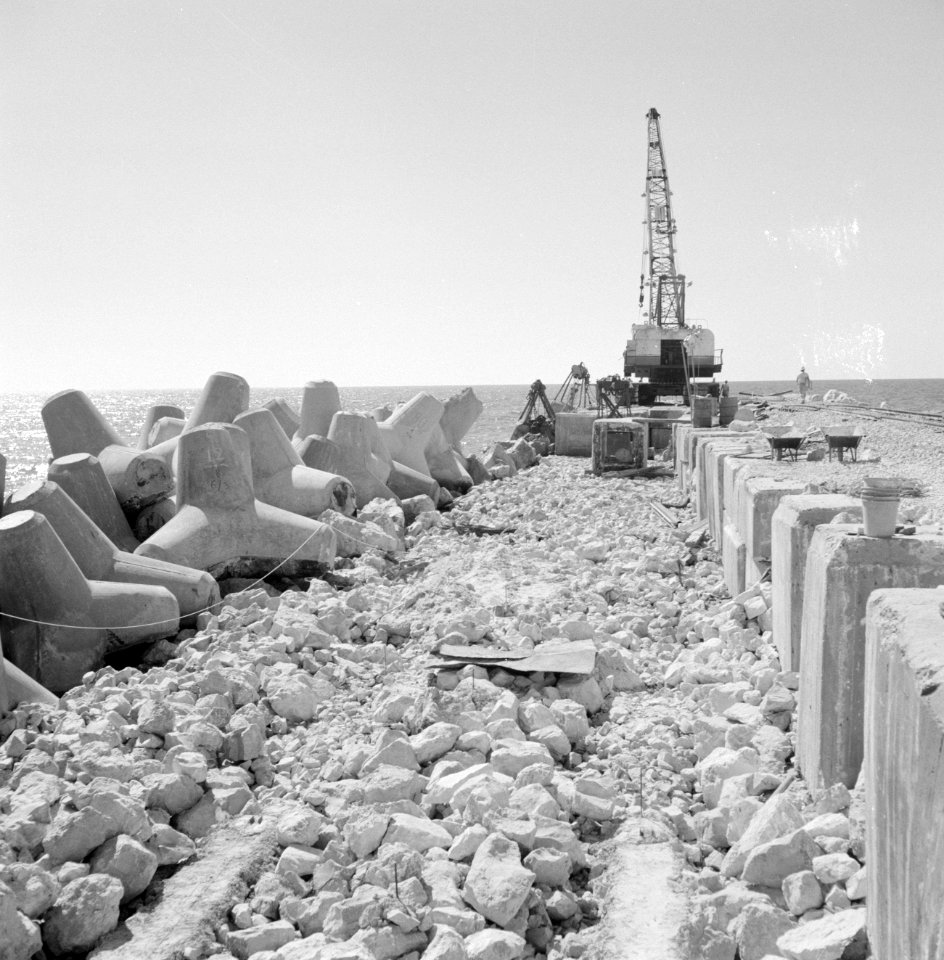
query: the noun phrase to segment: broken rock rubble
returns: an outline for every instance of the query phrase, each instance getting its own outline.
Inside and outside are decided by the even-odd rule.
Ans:
[[[769,633],[770,592],[764,584],[728,598],[716,555],[686,520],[675,532],[655,523],[642,493],[672,495],[667,481],[589,478],[565,461],[471,492],[447,515],[426,511],[403,530],[385,511],[370,522],[411,546],[408,566],[383,549],[368,550],[339,570],[339,580],[275,596],[261,588],[231,595],[167,663],[147,671],[103,669],[63,699],[59,709],[18,707],[3,749],[1,877],[27,949],[45,923],[62,951],[114,927],[122,900],[133,907],[147,872],[186,863],[216,823],[261,817],[276,824],[278,859],[216,929],[217,952],[282,960],[330,957],[512,958],[577,956],[589,949],[601,907],[595,888],[595,842],[613,835],[626,815],[644,813],[671,828],[692,869],[693,912],[687,936],[697,956],[789,956],[790,935],[850,911],[865,891],[859,796],[837,788],[811,798],[790,774],[797,675],[782,672]],[[589,673],[517,672],[475,664],[428,673],[429,654],[443,641],[533,656],[543,644],[592,643],[594,655]],[[84,919],[75,914],[85,878],[102,887],[102,910]],[[513,531],[479,538],[456,531],[470,525]],[[12,867],[32,864],[40,880]]]

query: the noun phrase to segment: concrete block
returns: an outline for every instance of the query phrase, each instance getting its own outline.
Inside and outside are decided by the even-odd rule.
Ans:
[[[87,580],[48,521],[40,514],[26,509],[0,519],[0,608],[7,614],[4,640],[8,659],[51,692],[61,693],[80,683],[84,672],[101,666],[103,656],[110,650],[175,634],[179,627],[179,609],[175,597],[164,587]]]
[[[300,425],[300,415],[282,398],[274,398],[266,402],[263,406],[272,412],[281,427],[289,438],[293,438]]]
[[[259,501],[254,496],[249,438],[241,428],[231,424],[211,423],[187,431],[180,436],[177,514],[138,548],[135,554],[202,569],[207,569],[239,557],[298,560],[331,565],[335,555],[335,536],[324,524]]]
[[[755,445],[746,437],[742,439],[728,438],[713,440],[703,440],[700,446],[699,479],[700,495],[703,488],[705,500],[703,509],[709,522],[709,533],[716,543],[720,541],[724,515],[726,506],[724,498],[724,463],[728,457],[744,457],[755,451]]]
[[[325,437],[311,435],[300,441],[292,441],[305,465],[328,473],[343,475],[341,471],[343,459],[340,447]]]
[[[327,436],[334,414],[341,410],[340,394],[337,387],[332,381],[308,381],[303,389],[301,412],[294,436],[295,441],[301,441],[310,435]]]
[[[592,450],[592,439],[593,423],[596,419],[596,413],[565,413],[561,412],[556,414],[555,429],[555,454],[561,456],[590,457]]]
[[[798,764],[811,791],[840,782],[853,788],[862,765],[863,743],[866,602],[873,590],[889,587],[929,587],[944,583],[944,536],[927,534],[876,539],[857,535],[857,525],[831,524],[817,527],[810,543],[804,585],[804,607],[802,620],[797,753]]]
[[[258,500],[291,512],[314,518],[328,508],[345,515],[352,515],[356,508],[356,494],[353,484],[342,476],[307,467],[270,409],[258,408],[236,416],[234,423],[245,431],[249,438],[255,496]]]
[[[839,513],[850,512],[861,517],[861,504],[859,500],[844,495],[819,494],[787,496],[780,500],[774,512],[771,527],[772,595],[773,638],[777,647],[782,669],[789,672],[799,670],[801,650],[801,632],[806,561],[810,542],[817,525],[828,523]]]
[[[941,610],[942,590],[882,590],[873,593],[867,605],[865,690],[866,835],[868,839],[867,893],[869,938],[874,957],[938,960],[944,947],[944,870],[944,767],[939,760],[944,753],[944,636]]]
[[[66,390],[52,396],[44,403],[41,412],[53,457],[57,458],[79,453],[87,453],[97,457],[124,511],[137,511],[173,492],[174,483],[171,471],[161,458],[128,446],[81,390]]]
[[[8,499],[7,514],[28,509],[42,514],[51,525],[84,576],[91,580],[165,587],[177,600],[183,626],[192,626],[195,615],[217,604],[220,598],[219,589],[214,579],[207,573],[119,550],[78,506],[58,484],[50,480],[33,482],[23,486]]]
[[[376,422],[365,414],[338,412],[333,417],[327,438],[335,443],[340,462],[338,472],[355,486],[357,507],[361,508],[374,498],[397,499],[385,482],[391,468],[371,452],[371,426],[377,427]],[[384,479],[379,478],[380,473],[384,473]]]
[[[745,482],[746,510],[746,527],[741,533],[746,546],[746,561],[745,580],[748,585],[760,579],[763,571],[758,561],[771,562],[772,555],[771,536],[773,515],[783,497],[802,494],[806,484],[767,477],[751,477]]]
[[[437,424],[431,435],[424,452],[431,476],[443,487],[449,491],[465,493],[473,486],[473,482],[466,468],[464,457],[449,444],[440,426]]]
[[[54,459],[48,469],[48,478],[58,484],[118,549],[133,552],[140,542],[135,537],[98,459],[90,454],[80,453]]]
[[[137,449],[142,450],[155,445],[155,441],[149,439],[152,431],[159,420],[166,418],[177,420],[185,420],[185,414],[178,406],[167,404],[156,404],[150,406],[146,413],[136,445]]]
[[[746,547],[735,524],[729,521],[724,523],[722,537],[722,559],[725,583],[732,596],[739,594],[745,589]]]

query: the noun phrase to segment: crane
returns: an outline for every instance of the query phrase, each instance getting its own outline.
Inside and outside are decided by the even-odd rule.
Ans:
[[[685,304],[686,278],[676,268],[676,224],[673,212],[659,114],[654,107],[646,115],[648,128],[645,203],[643,270],[640,276],[639,310],[645,305],[645,287],[649,288],[648,310],[643,313],[646,322],[632,325],[632,335],[624,352],[624,376],[635,378],[640,404],[653,404],[663,397],[680,397],[686,403],[697,378],[712,377],[721,370],[721,352],[715,353],[713,332],[700,325],[686,323]]]
[[[660,125],[660,115],[654,107],[647,113],[648,127],[648,158],[645,195],[649,291],[649,321],[660,327],[685,327],[684,303],[685,277],[676,273],[675,246],[676,223],[672,213],[671,197]],[[641,276],[640,305],[642,305],[645,276]]]

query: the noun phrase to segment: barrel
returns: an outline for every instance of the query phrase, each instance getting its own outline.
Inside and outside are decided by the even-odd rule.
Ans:
[[[719,425],[724,426],[730,424],[737,414],[739,402],[737,397],[721,397],[719,403]]]
[[[712,426],[712,416],[713,398],[709,396],[694,396],[692,399],[692,423],[694,428],[703,428]]]

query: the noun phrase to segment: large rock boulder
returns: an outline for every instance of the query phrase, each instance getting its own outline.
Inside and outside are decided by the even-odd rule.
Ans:
[[[535,880],[535,874],[521,865],[518,845],[500,834],[492,834],[477,848],[463,890],[464,900],[488,920],[500,927],[505,927],[513,919],[525,902]]]

